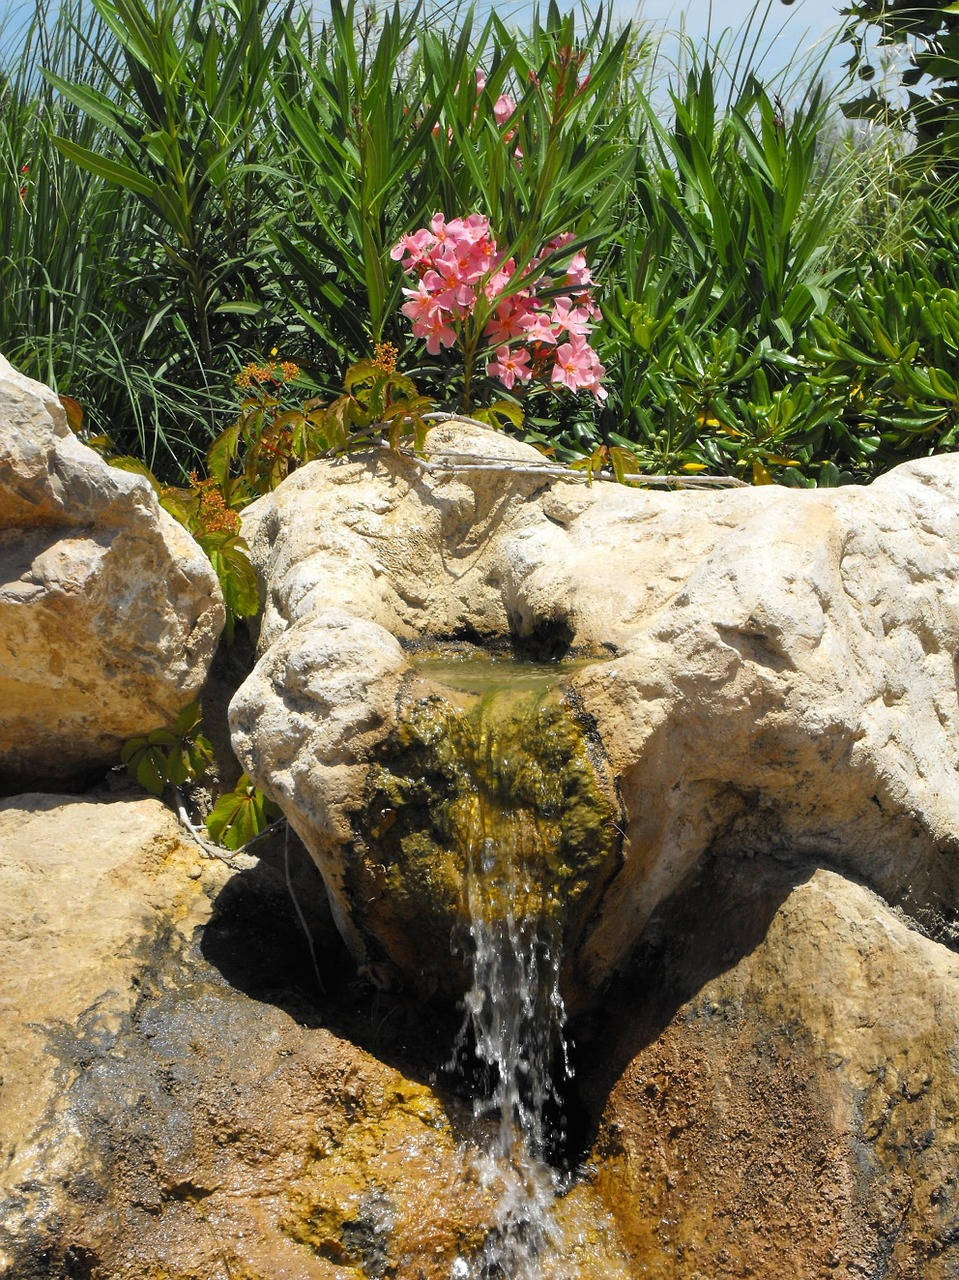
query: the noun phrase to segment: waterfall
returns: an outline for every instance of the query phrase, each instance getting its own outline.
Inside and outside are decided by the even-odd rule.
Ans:
[[[462,1030],[444,1074],[473,1099],[473,1116],[458,1150],[467,1194],[482,1204],[482,1234],[468,1236],[445,1265],[450,1280],[625,1280],[629,1275],[608,1217],[583,1177],[558,1172],[555,1158],[563,1146],[562,1103],[570,1078],[560,980],[565,940],[577,938],[616,859],[616,804],[586,724],[562,683],[576,663],[538,665],[454,648],[420,656],[401,697],[397,729],[383,742],[370,775],[363,829],[367,880],[358,879],[353,893],[377,905],[377,924],[386,943],[403,951],[406,964],[420,965],[449,996],[465,991]]]
[[[455,1261],[450,1280],[540,1280],[564,1253],[564,1240],[552,1208],[562,1180],[546,1159],[550,1146],[561,1136],[550,1131],[547,1111],[561,1115],[561,1092],[571,1075],[565,1037],[565,1009],[560,987],[562,906],[559,887],[551,882],[543,854],[545,831],[536,804],[519,804],[504,781],[515,774],[509,753],[520,748],[528,725],[540,712],[546,693],[528,693],[520,703],[489,692],[482,701],[475,755],[476,786],[468,822],[467,878],[468,936],[464,949],[473,980],[465,999],[461,1046],[470,1044],[478,1068],[473,1107],[482,1143],[473,1156],[480,1183],[497,1198],[496,1225],[477,1257]]]

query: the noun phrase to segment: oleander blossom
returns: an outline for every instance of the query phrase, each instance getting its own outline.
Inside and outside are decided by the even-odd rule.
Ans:
[[[551,274],[546,270],[574,238],[569,232],[550,240],[534,257],[517,285],[515,260],[505,258],[497,246],[487,218],[477,213],[448,220],[438,212],[427,226],[404,236],[391,248],[391,256],[416,283],[402,290],[406,300],[400,309],[411,322],[414,337],[425,340],[431,356],[460,342],[480,297],[490,306],[482,334],[483,344],[495,354],[487,361],[486,372],[509,389],[537,378],[572,392],[587,391],[600,403],[608,394],[601,385],[605,371],[588,339],[598,309],[590,292],[593,282],[584,253],[576,252]]]

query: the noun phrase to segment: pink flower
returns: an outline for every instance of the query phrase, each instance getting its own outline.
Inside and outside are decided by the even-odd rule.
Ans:
[[[434,312],[414,321],[412,327],[413,336],[419,338],[426,338],[427,351],[432,355],[437,355],[442,347],[451,347],[455,344],[457,336],[456,332],[445,320],[441,312]]]
[[[428,270],[423,278],[423,282],[431,293],[438,307],[460,317],[474,305],[476,297],[475,291],[464,277],[459,264],[455,257],[439,256],[435,258],[436,270]]]
[[[485,288],[485,293],[488,300],[493,301],[499,296],[509,283],[515,271],[515,260],[511,258],[504,263],[500,263],[488,278]]]
[[[487,371],[489,376],[497,378],[510,390],[517,381],[530,381],[533,371],[529,368],[530,352],[524,347],[512,348],[502,344],[496,351],[496,359],[487,363]]]
[[[498,304],[484,329],[484,336],[491,345],[499,346],[517,337],[524,337],[533,317],[528,298],[518,294],[504,300]]]
[[[493,111],[496,122],[500,127],[512,116],[516,109],[516,103],[510,95],[504,92],[500,94],[494,104]],[[476,92],[478,97],[486,89],[487,81],[485,70],[478,67],[476,71]]]
[[[608,395],[601,385],[605,370],[587,340],[597,308],[590,292],[591,278],[584,253],[573,254],[565,277],[571,292],[547,301],[537,294],[554,290],[556,281],[542,270],[553,254],[561,253],[573,238],[571,233],[562,233],[543,247],[517,279],[516,260],[502,258],[486,216],[476,213],[447,220],[442,212],[435,213],[428,226],[402,237],[390,253],[414,279],[416,287],[404,289],[403,313],[411,322],[414,337],[424,339],[432,356],[464,339],[462,328],[471,320],[480,292],[493,309],[483,328],[483,341],[495,350],[495,357],[487,362],[487,372],[510,389],[541,374],[547,348],[556,348],[550,381],[574,391],[588,390],[600,401]]]
[[[573,300],[568,297],[557,297],[550,316],[550,321],[558,336],[565,330],[571,335],[581,336],[585,337],[590,331],[590,314],[585,307],[573,305]]]
[[[570,341],[557,347],[555,362],[550,382],[567,386],[571,391],[588,390],[599,400],[605,399],[608,393],[599,385],[605,371],[595,352],[582,336],[572,335]]]
[[[573,256],[567,269],[566,282],[574,286],[585,287],[592,283],[592,277],[586,262],[585,255],[581,252],[577,252]]]
[[[530,312],[529,322],[525,328],[525,341],[555,345],[557,336],[552,327],[549,316],[543,312]]]
[[[437,213],[431,221],[433,231],[439,241],[451,240],[453,244],[465,243],[473,245],[489,234],[489,220],[481,214],[470,214],[467,219],[457,218],[445,223],[442,213]]]
[[[572,232],[564,232],[551,239],[544,247],[542,257],[545,258],[561,249],[574,238]]]
[[[411,234],[404,235],[390,250],[390,257],[396,261],[407,255],[402,264],[403,270],[409,272],[418,264],[428,262],[428,251],[436,241],[427,229],[423,228]]]
[[[516,110],[516,103],[508,94],[502,93],[494,104],[493,111],[497,125],[501,127],[509,120]]]

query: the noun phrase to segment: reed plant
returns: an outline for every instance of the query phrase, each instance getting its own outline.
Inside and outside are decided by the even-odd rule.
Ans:
[[[221,389],[204,379],[197,350],[179,318],[176,301],[164,287],[162,253],[143,208],[118,184],[76,163],[69,150],[111,158],[115,144],[103,121],[92,113],[76,109],[58,88],[59,82],[74,82],[96,93],[107,93],[121,73],[122,49],[108,24],[78,0],[65,0],[55,11],[40,5],[20,35],[16,53],[0,71],[0,241],[0,346],[15,365],[83,402],[91,432],[114,434],[122,452],[135,453],[160,470],[179,476],[195,452],[191,441],[204,417],[212,424],[227,404]],[[154,335],[157,297],[170,315],[167,334]]]
[[[337,0],[320,26],[298,0],[88,0],[62,0],[58,9],[39,8],[0,76],[0,348],[18,365],[85,403],[88,423],[172,481],[183,481],[231,416],[231,379],[247,362],[277,354],[300,365],[313,395],[340,386],[345,367],[387,340],[426,393],[450,401],[463,389],[453,355],[420,356],[399,313],[405,278],[391,248],[434,216],[483,215],[515,272],[514,289],[543,245],[563,234],[567,256],[586,250],[605,291],[600,345],[609,397],[603,407],[547,389],[516,397],[527,435],[569,456],[604,446],[631,450],[641,469],[733,470],[752,479],[822,484],[869,474],[873,456],[850,431],[832,371],[823,374],[825,321],[842,327],[864,278],[854,261],[879,239],[894,255],[912,236],[911,206],[898,188],[898,140],[856,146],[837,134],[836,100],[820,88],[821,64],[793,65],[781,77],[761,75],[764,5],[737,40],[687,50],[683,66],[666,70],[643,31],[615,28],[603,13],[572,15],[551,3],[516,31],[494,13],[395,6],[382,12]],[[908,448],[938,447],[927,431]]]

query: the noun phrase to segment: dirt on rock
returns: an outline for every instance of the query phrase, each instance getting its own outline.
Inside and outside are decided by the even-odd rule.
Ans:
[[[870,891],[826,870],[750,861],[734,871],[712,872],[680,899],[616,993],[607,1014],[611,1038],[584,1063],[587,1106],[601,1116],[592,1153],[600,1197],[610,1210],[640,1275],[660,1280],[737,1280],[741,1277],[894,1277],[898,1280],[952,1280],[959,1275],[959,1130],[957,1124],[959,1021],[956,1002],[959,957],[911,929]]]

